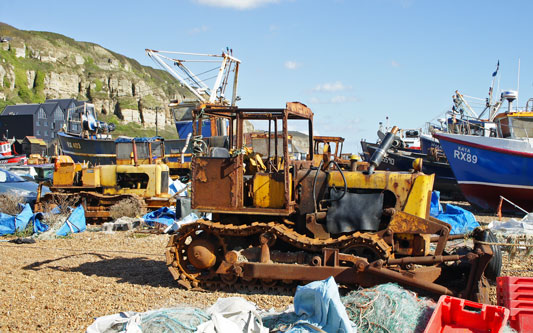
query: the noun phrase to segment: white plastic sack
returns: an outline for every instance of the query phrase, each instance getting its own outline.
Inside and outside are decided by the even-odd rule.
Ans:
[[[112,332],[135,333],[142,333],[141,326],[141,314],[134,312],[129,311],[97,318],[94,323],[90,325],[87,329],[86,333],[103,333]]]
[[[199,333],[219,333],[232,332],[255,333],[268,333],[268,329],[262,325],[261,316],[257,313],[257,309],[255,305],[240,297],[231,297],[229,298],[219,298],[216,303],[207,310],[207,313],[211,315],[211,320],[198,326],[197,331]]]
[[[190,214],[184,217],[179,220],[174,222],[170,225],[164,230],[165,233],[176,232],[182,225],[191,223],[196,221],[200,218],[194,213],[190,213]]]
[[[169,178],[169,194],[174,195],[177,193],[179,193],[178,195],[182,197],[186,197],[188,196],[187,189],[188,185],[181,182],[179,179],[173,180]]]
[[[521,220],[511,219],[505,222],[501,221],[492,221],[487,227],[495,232],[509,234],[518,234],[533,235],[533,213],[526,214]]]

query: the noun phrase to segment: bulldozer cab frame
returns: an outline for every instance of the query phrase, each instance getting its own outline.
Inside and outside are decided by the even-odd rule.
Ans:
[[[274,148],[275,140],[273,133],[269,137],[268,132],[256,132],[252,133],[245,133],[245,146],[251,148],[255,152],[260,154],[263,156],[268,156],[270,152],[274,152],[275,146]],[[294,153],[296,152],[292,143],[292,135],[288,135],[288,142],[289,158],[294,158]],[[277,139],[277,147],[278,151],[283,151],[283,138],[282,134],[278,134]]]
[[[134,138],[126,137],[120,137],[115,140],[116,152],[116,165],[135,165],[156,164],[162,161],[165,156],[164,142],[162,138],[156,137],[150,138],[138,137]]]
[[[345,139],[341,137],[329,136],[314,136],[313,140],[314,142],[314,152],[315,154],[313,162],[313,166],[318,166],[323,158],[328,160],[332,159],[340,165],[340,167],[348,169],[351,163],[350,158],[352,154],[348,153],[343,153],[343,144]]]
[[[327,144],[329,147],[329,152],[336,158],[340,158],[342,153],[344,138],[340,137],[320,136],[314,136],[313,141],[314,139],[314,154],[321,154],[324,152],[324,148]],[[331,149],[332,144],[335,144],[334,149],[334,153]]]
[[[274,109],[226,107],[203,105],[193,111],[193,137],[197,138],[193,145],[199,146],[197,142],[202,128],[202,119],[217,117],[229,119],[229,149],[214,148],[208,151],[199,149],[192,160],[192,208],[203,211],[217,213],[257,214],[264,215],[287,216],[295,212],[294,194],[296,190],[296,171],[303,166],[310,167],[313,159],[313,112],[303,104],[296,102],[286,103],[286,108]],[[307,122],[309,134],[309,150],[306,161],[297,161],[290,158],[288,138],[288,120],[298,120]],[[258,157],[245,148],[244,124],[246,120],[260,120],[268,122],[267,147],[267,156]],[[251,165],[257,162],[260,166],[258,170],[250,171]],[[282,150],[278,150],[278,140],[282,140]],[[273,146],[270,140],[274,141]]]

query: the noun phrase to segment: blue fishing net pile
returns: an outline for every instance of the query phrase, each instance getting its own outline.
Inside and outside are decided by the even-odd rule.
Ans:
[[[341,299],[344,306],[350,319],[357,327],[357,332],[423,332],[432,314],[436,304],[433,300],[419,297],[414,293],[407,290],[394,283],[387,283],[371,288],[352,291]]]
[[[170,308],[147,312],[142,314],[141,328],[143,332],[166,333],[187,333],[196,332],[197,326],[210,319],[210,316],[200,309],[189,307],[185,307],[181,308]]]

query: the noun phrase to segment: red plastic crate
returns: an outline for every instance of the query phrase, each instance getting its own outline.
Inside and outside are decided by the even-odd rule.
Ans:
[[[482,304],[450,296],[441,296],[424,332],[427,333],[436,333],[459,332],[463,333],[470,332],[480,333],[485,332],[497,333],[506,325],[509,315],[509,309],[504,307]]]
[[[498,304],[509,308],[511,301],[533,301],[533,277],[511,277],[506,276],[502,277],[497,277],[497,296]]]
[[[518,332],[533,332],[533,308],[512,308],[510,310],[509,321],[509,325]]]
[[[533,301],[512,300],[511,300],[509,303],[508,307],[507,305],[506,307],[510,309],[529,309],[533,310]]]

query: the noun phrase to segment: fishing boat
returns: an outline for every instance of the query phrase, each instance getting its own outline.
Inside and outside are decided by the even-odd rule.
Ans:
[[[420,128],[418,129],[399,129],[395,136],[395,140],[393,142],[392,147],[397,148],[418,151],[421,149],[421,141],[422,129]],[[377,132],[378,137],[380,141],[384,139],[385,136],[391,129],[388,124],[389,119],[387,115],[385,125],[381,122],[379,122],[379,128]]]
[[[26,155],[14,155],[12,151],[12,143],[8,140],[3,140],[1,141],[0,142],[0,164],[3,165],[15,165],[26,164],[27,160],[27,159]]]
[[[77,106],[68,110],[64,129],[58,132],[57,135],[61,150],[63,154],[68,155],[76,162],[87,162],[95,165],[114,164],[116,156],[115,149],[115,143],[110,133],[115,129],[114,124],[107,124],[97,120],[93,103],[82,102]]]
[[[501,195],[520,207],[529,211],[533,211],[533,172],[533,145],[533,99],[528,100],[525,110],[520,111],[512,109],[512,103],[517,97],[517,91],[504,91],[501,96],[501,100],[507,100],[509,104],[509,111],[489,116],[489,120],[496,124],[496,129],[491,136],[449,133],[435,133],[434,136],[439,140],[465,198],[473,205],[484,210],[497,211]],[[514,211],[515,207],[511,205],[503,205],[503,211]]]

